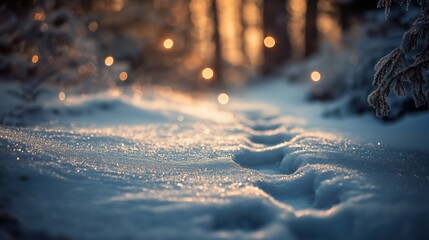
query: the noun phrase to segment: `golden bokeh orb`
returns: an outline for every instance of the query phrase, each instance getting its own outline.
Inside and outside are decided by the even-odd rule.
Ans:
[[[265,47],[269,48],[273,48],[274,47],[276,43],[275,39],[271,36],[266,36],[268,37],[265,37],[263,42],[264,42]]]
[[[124,71],[119,74],[119,79],[122,81],[126,81],[128,79],[128,75],[127,72]]]
[[[310,75],[310,77],[312,81],[317,82],[321,80],[321,76],[320,72],[316,71],[313,71]]]
[[[111,56],[107,56],[105,59],[105,65],[108,66],[109,66],[113,65],[114,61],[114,58]]]
[[[163,45],[165,49],[171,49],[174,45],[174,41],[172,39],[168,38],[164,40]]]
[[[229,101],[229,97],[226,93],[222,93],[218,95],[218,102],[223,105],[227,104]]]
[[[209,68],[204,68],[201,73],[202,77],[207,80],[211,80],[214,76],[214,72],[213,69]]]
[[[39,60],[38,54],[37,56],[36,54],[32,56],[31,60],[33,64],[36,64]]]

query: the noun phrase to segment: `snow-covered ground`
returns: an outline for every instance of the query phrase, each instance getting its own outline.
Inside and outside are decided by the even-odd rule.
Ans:
[[[264,84],[250,88],[238,93],[239,98],[248,103],[253,102],[257,104],[265,103],[264,110],[268,107],[274,108],[281,116],[291,116],[300,120],[305,124],[307,129],[321,130],[335,133],[360,142],[366,142],[390,146],[402,149],[429,153],[429,128],[427,124],[429,121],[429,112],[408,115],[395,122],[387,123],[377,120],[374,113],[370,114],[350,116],[338,118],[332,117],[322,117],[326,112],[343,103],[339,101],[331,103],[322,103],[318,102],[309,104],[306,100],[308,89],[312,86],[300,84],[290,84],[284,81],[275,81],[268,84]]]
[[[429,162],[427,114],[414,115],[392,125],[379,124],[370,116],[341,119],[324,119],[319,116],[325,106],[310,105],[304,101],[303,86],[275,82],[230,93],[230,102],[225,105],[218,104],[216,95],[194,97],[164,89],[143,92],[143,98],[136,98],[127,93],[121,95],[115,92],[79,97],[68,96],[65,102],[53,101],[45,104],[43,115],[49,118],[49,124],[38,123],[24,128],[0,126],[0,239],[57,239],[228,239],[429,239]]]

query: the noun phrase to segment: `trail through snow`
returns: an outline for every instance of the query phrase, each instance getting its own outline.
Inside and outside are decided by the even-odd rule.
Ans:
[[[119,102],[135,110],[133,122],[126,122],[126,112],[123,107],[92,112],[94,122],[88,122],[87,114],[76,116],[60,115],[61,122],[68,123],[22,128],[0,127],[0,238],[45,239],[67,238],[74,239],[340,239],[429,239],[429,166],[427,154],[393,148],[371,143],[362,143],[328,132],[309,129],[299,118],[283,115],[282,111],[236,102],[228,108],[223,108],[204,100],[198,102],[171,97],[166,101],[161,98],[135,102],[119,97],[106,100],[107,106],[116,106]],[[70,103],[71,107],[93,106],[91,98],[78,103]],[[139,125],[136,119],[145,117],[151,111],[148,122]],[[121,118],[124,124],[117,124]],[[106,123],[97,126],[96,122]],[[157,111],[153,114],[155,103]]]

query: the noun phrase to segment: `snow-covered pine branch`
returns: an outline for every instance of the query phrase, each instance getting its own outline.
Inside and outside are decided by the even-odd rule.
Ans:
[[[368,102],[376,111],[378,117],[388,116],[389,108],[387,101],[391,90],[398,96],[405,97],[406,93],[403,83],[407,81],[410,83],[416,108],[417,107],[428,105],[429,99],[429,91],[425,92],[425,90],[429,84],[427,78],[426,80],[423,74],[424,71],[429,71],[429,0],[417,0],[421,7],[421,17],[417,18],[409,30],[403,36],[401,47],[395,49],[379,60],[375,67],[375,71],[373,85],[377,87],[368,97]],[[385,7],[386,11],[386,18],[389,13],[392,3],[395,2],[409,6],[412,0],[379,0],[377,7]],[[413,61],[411,63],[406,57],[412,57]],[[416,53],[416,50],[423,49]]]

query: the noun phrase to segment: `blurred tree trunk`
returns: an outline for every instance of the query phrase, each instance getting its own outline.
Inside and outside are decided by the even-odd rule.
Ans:
[[[288,32],[287,31],[287,24],[288,14],[286,10],[286,6],[287,0],[263,0],[263,24],[264,38],[268,36],[272,36],[276,42],[274,47],[270,48],[264,47],[264,61],[262,65],[262,74],[269,74],[273,72],[277,67],[291,58],[291,45]]]
[[[240,14],[239,18],[240,18],[241,31],[240,32],[240,42],[241,40],[240,47],[242,49],[240,49],[243,55],[243,64],[247,67],[249,66],[250,62],[249,56],[246,49],[247,47],[246,38],[245,34],[248,27],[248,25],[245,18],[245,6],[247,2],[247,0],[240,0],[239,10]]]
[[[187,55],[191,54],[192,50],[195,45],[195,40],[192,34],[194,31],[195,26],[194,25],[192,19],[192,15],[190,7],[191,5],[191,0],[183,0],[182,4],[183,4],[182,10],[183,8],[185,12],[186,12],[184,24],[182,25],[187,26],[182,30],[184,31],[183,36],[184,36],[184,40],[187,44],[184,45],[188,45],[185,50],[186,51],[185,55]]]
[[[339,17],[339,22],[342,32],[346,32],[349,29],[350,25],[350,15],[352,14],[350,10],[351,10],[349,5],[341,2],[339,2],[338,4],[337,2],[337,6]]]
[[[318,51],[318,45],[319,35],[317,26],[318,6],[318,0],[307,0],[306,24],[305,25],[305,52],[303,56],[308,57]]]
[[[217,4],[217,0],[212,0],[212,5],[211,7],[213,22],[214,31],[213,38],[215,45],[214,67],[215,76],[214,77],[214,82],[213,80],[214,85],[219,86],[223,85],[222,72],[222,45],[220,37],[220,28],[218,10]]]

